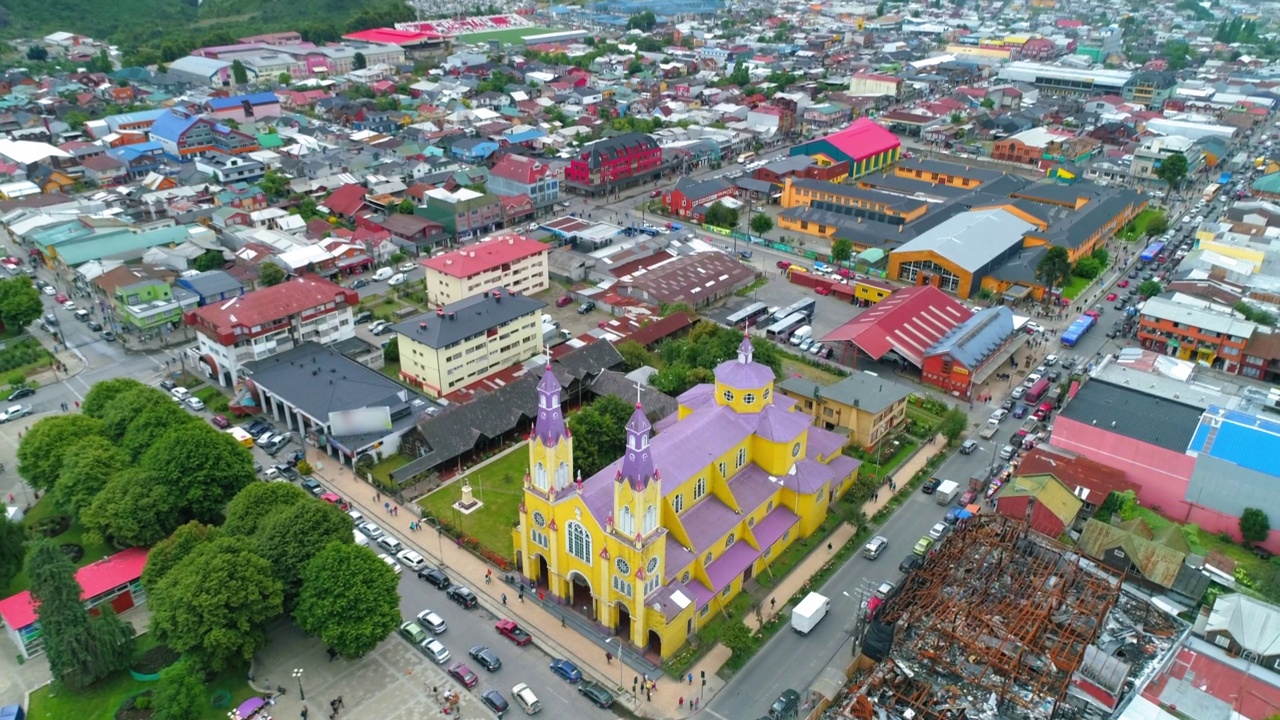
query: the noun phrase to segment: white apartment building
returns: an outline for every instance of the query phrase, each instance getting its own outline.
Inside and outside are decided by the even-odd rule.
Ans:
[[[428,299],[431,305],[447,305],[495,288],[505,288],[510,292],[525,295],[532,295],[549,288],[549,245],[519,235],[505,234],[421,261],[425,268]]]
[[[358,293],[321,278],[308,275],[257,290],[223,302],[207,305],[185,314],[184,321],[197,333],[196,362],[203,366],[207,375],[226,387],[232,387],[244,377],[241,369],[245,363],[263,359],[287,351],[304,342],[313,342],[323,345],[355,337],[353,309],[359,302]]]

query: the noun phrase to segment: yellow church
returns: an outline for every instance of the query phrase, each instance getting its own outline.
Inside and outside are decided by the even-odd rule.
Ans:
[[[846,437],[811,425],[809,414],[796,411],[795,401],[774,391],[774,372],[753,359],[751,342],[745,337],[736,356],[714,369],[714,384],[697,385],[678,397],[678,411],[652,427],[639,404],[627,425],[625,455],[590,478],[573,477],[572,439],[561,412],[561,386],[549,367],[538,385],[538,412],[528,445],[529,467],[514,540],[526,576],[562,604],[566,602],[648,654],[668,658],[796,539],[811,535],[826,517],[830,505],[853,485],[859,461],[842,454]]]

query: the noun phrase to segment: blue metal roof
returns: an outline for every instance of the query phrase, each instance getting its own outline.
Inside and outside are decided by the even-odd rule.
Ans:
[[[148,142],[122,146],[108,150],[107,153],[119,160],[126,161],[130,161],[142,155],[154,153],[163,149],[161,145],[157,142]]]
[[[126,125],[145,122],[152,122],[169,111],[164,108],[140,111],[107,116],[104,120],[113,131],[117,129],[122,125]]]
[[[183,133],[199,121],[200,117],[196,115],[184,115],[170,111],[157,118],[149,132],[152,137],[158,137],[176,143]]]
[[[278,104],[279,100],[275,94],[270,92],[262,92],[235,96],[224,98],[212,98],[205,103],[212,110],[218,110],[239,107],[246,102],[253,106]]]
[[[1203,415],[1189,445],[1188,452],[1204,453],[1216,458],[1269,475],[1280,476],[1280,423],[1267,418],[1214,406],[1210,406]],[[1215,434],[1211,427],[1216,423],[1218,427]]]
[[[925,356],[948,354],[957,362],[971,370],[975,370],[1005,343],[1014,332],[1012,311],[1004,305],[981,310],[939,339],[939,341],[926,351]]]

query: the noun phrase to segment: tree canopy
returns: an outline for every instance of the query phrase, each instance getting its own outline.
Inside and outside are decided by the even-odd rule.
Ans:
[[[285,608],[293,607],[301,585],[304,567],[316,554],[331,544],[352,544],[354,538],[350,518],[336,505],[309,499],[275,511],[261,524],[257,537],[258,554],[271,563],[274,577],[283,584]]]
[[[708,225],[728,229],[735,229],[739,221],[739,212],[737,209],[729,208],[717,200],[707,211],[704,220]]]
[[[144,589],[153,593],[159,581],[196,549],[222,536],[223,529],[193,521],[179,527],[167,538],[155,545],[150,552],[141,578]],[[271,485],[287,485],[284,483],[271,483]]]
[[[302,572],[302,588],[293,615],[300,629],[320,640],[346,658],[361,658],[395,630],[401,619],[399,607],[398,575],[369,550],[353,544],[331,543],[309,560]]]
[[[25,275],[12,278],[0,280],[0,319],[5,327],[22,329],[40,317],[43,311],[40,293]]]
[[[222,670],[250,660],[266,643],[265,624],[281,614],[283,607],[282,584],[273,577],[270,563],[256,554],[251,539],[235,537],[221,537],[197,547],[158,581],[150,597],[152,612],[151,628],[159,640],[180,653],[189,654],[207,668]]]
[[[27,569],[31,582],[30,591],[41,626],[45,652],[55,682],[74,690],[82,689],[114,672],[126,667],[130,659],[134,643],[134,631],[130,625],[122,621],[107,607],[96,617],[90,615],[81,598],[82,589],[75,577],[76,568],[55,542],[38,537],[32,544]]]
[[[60,474],[64,458],[68,449],[86,437],[103,435],[103,426],[100,421],[80,414],[46,416],[33,424],[23,437],[17,452],[19,473],[32,487],[46,492],[52,490]]]
[[[1155,172],[1156,176],[1167,183],[1171,189],[1178,187],[1186,176],[1189,168],[1186,156],[1178,151],[1168,155],[1163,159]]]
[[[695,385],[713,380],[712,370],[720,363],[735,357],[743,336],[742,331],[722,327],[712,322],[704,321],[695,324],[687,336],[681,339],[667,341],[658,347],[658,356],[664,365],[650,379],[650,385],[662,392],[675,396]],[[752,338],[751,342],[755,361],[771,368],[776,376],[781,375],[781,356],[777,347],[765,340]]]
[[[1250,544],[1259,543],[1266,540],[1270,531],[1269,519],[1265,511],[1254,507],[1245,507],[1239,519],[1239,526],[1243,540]]]
[[[126,454],[105,437],[92,435],[80,439],[69,448],[53,491],[54,500],[60,508],[77,517],[83,512],[104,489],[110,479],[128,466],[129,460]]]
[[[179,504],[195,519],[208,522],[219,517],[226,503],[241,489],[256,480],[252,455],[231,436],[202,421],[178,426],[160,437],[141,459],[141,467],[151,474],[156,482],[172,489]]]
[[[261,285],[269,287],[280,284],[286,279],[286,273],[280,266],[270,262],[264,262],[259,267],[259,281]]]
[[[0,587],[7,587],[13,578],[22,570],[26,552],[26,538],[24,529],[20,523],[11,522],[6,518],[0,518]]]
[[[568,425],[574,439],[573,450],[574,465],[583,477],[590,477],[624,453],[626,436],[625,427],[634,410],[633,406],[615,396],[603,395],[568,418]]]
[[[162,670],[152,695],[153,720],[198,720],[202,716],[206,701],[204,672],[192,661],[184,659]]]
[[[752,216],[750,223],[750,228],[752,233],[758,236],[763,236],[770,232],[774,227],[774,222],[768,214],[761,212]]]
[[[307,492],[301,488],[290,483],[278,482],[252,483],[238,492],[227,506],[226,519],[222,527],[227,534],[248,537],[256,537],[265,521],[274,514],[310,498]]]
[[[1055,246],[1048,249],[1038,262],[1035,272],[1036,277],[1048,288],[1059,288],[1064,287],[1071,275],[1072,268],[1069,254],[1065,248]]]

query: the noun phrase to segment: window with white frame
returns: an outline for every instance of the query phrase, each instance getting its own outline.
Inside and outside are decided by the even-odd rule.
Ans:
[[[570,470],[567,462],[561,461],[557,469],[556,478],[556,485],[557,489],[564,489],[568,487],[570,483]]]
[[[683,494],[676,494],[673,500],[673,506],[674,510],[677,514],[683,511]]]
[[[548,480],[547,471],[543,463],[540,460],[535,466],[534,478],[536,487],[542,490],[548,489]]]
[[[633,584],[617,575],[613,575],[613,589],[617,592],[631,599],[634,595],[634,591]]]
[[[590,565],[592,560],[592,539],[585,527],[580,522],[570,521],[566,525],[566,550],[572,556]]]
[[[629,506],[623,506],[620,511],[618,526],[619,530],[628,537],[635,533],[634,517]]]
[[[746,462],[747,452],[745,447],[739,449],[736,462],[735,469],[740,469]]]
[[[718,463],[718,468],[719,474],[723,477],[727,477],[727,468],[725,463],[721,462],[722,463]]]
[[[1224,648],[1228,648],[1231,644],[1231,639],[1228,635],[1224,634],[1220,634],[1214,637],[1214,643],[1219,646]]]
[[[549,549],[549,538],[547,534],[536,529],[531,529],[530,536],[532,542],[541,547]]]
[[[657,507],[649,504],[644,513],[642,528],[645,535],[652,533],[657,527]]]
[[[648,576],[644,584],[644,597],[647,597],[658,590],[661,586],[661,578],[658,576]]]
[[[706,491],[706,482],[705,478],[698,478],[695,483],[694,496],[695,501],[705,495]]]

